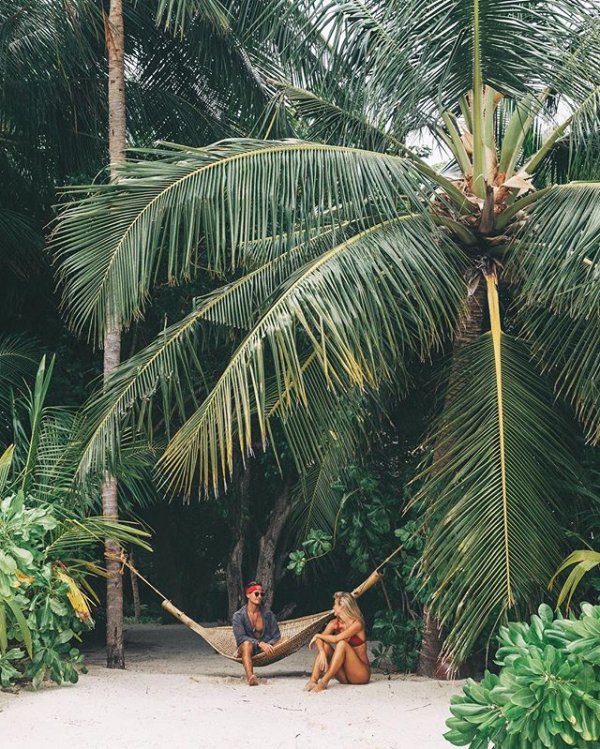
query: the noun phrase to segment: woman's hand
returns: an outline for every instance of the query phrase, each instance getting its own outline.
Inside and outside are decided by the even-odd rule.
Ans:
[[[319,640],[322,640],[322,636],[319,634],[317,634],[313,636],[308,645],[308,649],[311,650],[315,644],[316,645],[317,645]]]

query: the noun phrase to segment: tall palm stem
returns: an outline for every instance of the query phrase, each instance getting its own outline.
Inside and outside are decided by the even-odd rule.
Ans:
[[[117,177],[117,165],[125,159],[125,124],[124,26],[122,0],[111,0],[108,17],[105,16],[105,33],[109,75],[108,86],[109,136],[108,140],[111,176],[113,182]],[[107,594],[106,607],[107,628],[106,632],[108,668],[125,668],[123,636],[123,582],[119,563],[116,558],[118,549],[114,541],[106,539]],[[107,331],[104,337],[104,351],[103,374],[105,383],[111,372],[120,364],[121,333],[118,321],[113,311],[107,310]],[[107,472],[102,485],[102,505],[104,518],[118,520],[118,490],[116,478]]]

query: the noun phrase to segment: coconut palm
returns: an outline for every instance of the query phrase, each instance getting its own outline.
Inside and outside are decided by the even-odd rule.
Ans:
[[[420,494],[430,528],[422,571],[433,586],[432,615],[451,628],[445,648],[454,661],[464,660],[480,631],[537,599],[560,559],[565,499],[578,474],[571,447],[571,427],[555,397],[570,402],[590,444],[600,440],[600,207],[600,182],[594,181],[594,159],[598,151],[597,111],[600,100],[600,18],[595,7],[572,0],[409,0],[297,3],[313,33],[311,44],[323,64],[295,75],[291,67],[264,73],[275,92],[273,113],[285,108],[299,138],[284,140],[227,140],[202,148],[165,145],[122,167],[119,184],[89,187],[63,214],[53,241],[65,308],[73,329],[100,340],[106,327],[106,308],[117,310],[123,325],[143,314],[152,284],[163,275],[170,281],[195,275],[200,267],[234,275],[219,291],[197,301],[192,311],[114,373],[105,392],[91,401],[80,473],[106,465],[107,455],[117,455],[122,424],[143,424],[156,408],[175,430],[158,467],[170,487],[217,489],[231,476],[235,457],[273,443],[275,421],[289,431],[301,465],[316,464],[333,438],[342,457],[356,448],[356,419],[346,418],[349,398],[374,397],[386,381],[408,387],[411,361],[428,359],[436,349],[453,344],[444,409],[432,429],[431,455]],[[199,350],[217,331],[238,344],[220,375],[209,383]],[[444,148],[444,166],[436,169],[410,147],[424,131]],[[281,2],[270,20],[283,19],[290,4]]]

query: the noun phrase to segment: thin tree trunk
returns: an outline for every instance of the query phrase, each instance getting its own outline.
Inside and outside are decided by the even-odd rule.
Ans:
[[[125,158],[125,93],[124,70],[124,29],[122,0],[110,0],[109,16],[104,15],[106,48],[108,61],[109,156],[111,167],[111,180],[117,179],[116,166]],[[119,551],[116,543],[106,539],[105,547],[107,555],[107,599],[106,606],[107,628],[107,668],[125,668],[123,638],[123,583],[120,564],[114,557]],[[104,363],[103,374],[105,383],[110,373],[117,367],[120,361],[121,338],[120,327],[114,310],[106,309],[107,322],[104,340]],[[107,473],[102,484],[102,505],[104,517],[114,520],[118,520],[118,495],[116,478]]]
[[[130,570],[130,575],[132,592],[134,615],[134,622],[139,623],[141,616],[141,605],[138,579],[137,575]],[[131,548],[129,555],[129,559],[132,565],[135,566],[134,552]]]
[[[251,469],[249,463],[244,471],[242,468],[236,484],[238,499],[238,513],[235,521],[234,536],[236,540],[226,568],[226,582],[228,594],[228,617],[231,621],[234,612],[245,602],[244,591],[243,562],[248,524],[248,497],[251,481]]]
[[[258,560],[257,564],[256,577],[262,584],[265,594],[263,602],[269,609],[272,605],[275,585],[276,563],[276,551],[279,539],[289,516],[291,509],[290,485],[286,483],[277,498],[273,509],[270,515],[267,530],[260,539]]]
[[[445,632],[426,605],[423,614],[423,634],[419,657],[418,674],[426,677],[438,679],[449,679],[458,677],[457,669],[452,663],[442,652],[445,639]],[[462,348],[472,342],[481,334],[483,321],[485,285],[480,278],[468,299],[467,308],[457,328],[454,341],[454,360],[450,371],[446,403],[451,401],[455,392],[461,383],[461,372],[456,362],[456,354]],[[435,465],[441,466],[446,459],[446,454],[438,446],[434,451],[433,461]]]

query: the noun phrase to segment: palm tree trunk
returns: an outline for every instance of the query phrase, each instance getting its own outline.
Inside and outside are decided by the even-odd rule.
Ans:
[[[124,31],[122,0],[111,0],[108,17],[104,14],[106,47],[108,62],[109,156],[111,167],[111,179],[115,180],[117,176],[116,167],[125,158],[125,128]],[[107,668],[125,668],[123,637],[123,581],[119,562],[114,558],[118,551],[117,544],[106,539],[105,546],[107,557],[107,599],[106,606],[107,628]],[[104,381],[120,362],[121,334],[119,324],[112,310],[107,309],[107,331],[104,338],[104,365],[103,374]],[[118,495],[116,478],[107,473],[102,484],[102,501],[103,515],[108,518],[118,520]]]
[[[445,634],[442,627],[432,614],[430,610],[426,605],[423,614],[423,634],[419,657],[418,674],[426,677],[445,680],[458,677],[456,667],[442,652],[445,639]],[[468,298],[466,310],[460,321],[455,334],[453,351],[455,355],[462,348],[474,340],[481,334],[483,323],[484,304],[486,286],[479,277],[476,287],[472,289]],[[461,382],[461,371],[454,363],[450,369],[448,389],[446,397],[446,403],[450,402]],[[433,463],[438,466],[442,465],[446,458],[444,451],[438,447],[434,450]]]

